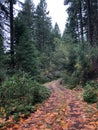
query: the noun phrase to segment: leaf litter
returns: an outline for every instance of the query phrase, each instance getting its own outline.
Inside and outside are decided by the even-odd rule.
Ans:
[[[82,92],[83,92],[80,88],[80,90],[75,89],[71,90],[65,88],[60,85],[60,81],[58,80],[56,80],[49,83],[45,84],[51,91],[51,95],[50,98],[43,103],[42,104],[38,104],[37,107],[38,108],[36,112],[31,114],[26,120],[24,117],[24,115],[22,115],[17,123],[12,120],[12,118],[7,121],[5,127],[1,129],[4,130],[98,130],[98,110],[96,106],[96,104],[89,105],[85,102],[83,101],[82,96]],[[0,123],[3,123],[5,120],[1,118],[0,119]]]

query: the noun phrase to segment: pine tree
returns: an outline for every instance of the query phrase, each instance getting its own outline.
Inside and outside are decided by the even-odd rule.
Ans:
[[[5,21],[7,20],[9,12],[8,11],[7,7],[5,5],[5,1],[1,1],[0,4],[0,72],[1,70],[0,74],[2,72],[2,68],[3,70],[5,65],[4,62],[4,42],[5,38],[4,34],[5,30]]]
[[[14,27],[13,23],[14,25],[13,20],[13,16],[14,18],[13,13],[13,0],[11,0],[9,1],[10,5],[10,49],[11,57],[11,61],[10,66],[11,70],[13,70],[15,66],[14,59]]]
[[[49,16],[48,17],[49,12],[47,12],[47,4],[45,0],[40,0],[40,2],[37,7],[36,12],[36,20],[35,25],[36,23],[36,32],[35,30],[36,34],[36,45],[39,51],[45,51],[45,48],[50,47],[48,46],[52,46],[49,44],[52,44],[51,37],[52,37],[51,34],[52,28],[51,24],[51,20]]]
[[[4,54],[3,45],[3,39],[1,35],[0,36],[0,70],[3,66],[3,58]]]
[[[97,44],[98,40],[98,18],[97,16],[98,12],[97,7],[98,9],[98,1],[96,0],[91,1],[91,0],[64,0],[66,6],[67,5],[69,4],[69,6],[67,10],[69,17],[68,16],[67,28],[67,32],[71,34],[74,39],[75,43],[76,41],[81,42],[87,41],[92,46],[96,44]]]
[[[68,16],[68,21],[66,25],[67,34],[68,32],[74,40],[74,42],[79,42],[80,40],[79,31],[79,27],[78,14],[78,5],[77,7],[78,3],[77,5],[77,0],[72,1],[70,0],[66,0],[64,1],[65,3],[64,2],[65,5],[70,4],[69,8],[67,10],[69,17]]]
[[[61,38],[61,35],[59,27],[57,23],[56,22],[54,28],[52,32],[54,37],[59,38]]]
[[[32,17],[34,12],[32,10],[32,5],[31,0],[26,0],[23,7],[23,10],[20,12],[15,20],[15,44],[16,60],[16,65],[17,69],[20,69],[26,72],[28,72],[32,74],[32,75],[36,75],[37,71],[37,52],[35,47],[33,38],[32,29],[33,24],[32,21],[33,17]]]
[[[14,27],[13,29],[14,25],[13,20],[14,19],[13,8],[13,4],[15,4],[17,0],[6,0],[1,3],[0,4],[1,8],[5,15],[8,19],[4,21],[6,21],[7,22],[3,23],[3,27],[5,27],[4,25],[8,26],[10,31],[10,69],[13,70],[15,65],[14,62],[14,29],[13,31]],[[5,32],[5,28],[4,29]]]

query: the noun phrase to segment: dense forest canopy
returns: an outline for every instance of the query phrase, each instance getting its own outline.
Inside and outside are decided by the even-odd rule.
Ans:
[[[98,11],[97,9],[98,4],[97,0],[92,1],[90,0],[72,0],[74,1],[69,0],[65,0],[64,3],[65,5],[69,5],[69,8],[67,10],[69,16],[68,19],[67,26],[66,24],[67,30],[70,34],[71,33],[72,36],[77,42],[82,41],[82,42],[84,41],[88,41],[92,46],[97,44],[98,40],[97,42],[98,38],[97,40],[98,36],[97,38],[98,32],[98,27],[97,23],[98,23],[97,15]]]

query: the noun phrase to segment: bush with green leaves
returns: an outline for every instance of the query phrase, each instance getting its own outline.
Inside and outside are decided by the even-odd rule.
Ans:
[[[94,80],[91,80],[86,83],[88,84],[93,88],[97,90],[98,88],[98,81]]]
[[[32,80],[32,78],[26,74],[16,74],[14,75],[6,80],[7,81],[4,81],[0,87],[0,106],[5,112],[5,114],[1,112],[0,115],[2,116],[6,114],[6,118],[7,118],[11,115],[18,115],[18,116],[24,113],[26,115],[35,110],[35,108],[33,106],[37,103],[39,103],[43,101],[49,97],[50,93],[50,91],[45,87]]]
[[[75,73],[70,74],[72,73],[68,74],[70,73],[66,73],[62,76],[65,77],[63,79],[63,83],[66,84],[67,88],[72,89],[76,87],[79,83],[79,80],[78,75],[77,77]]]
[[[86,42],[84,46],[82,44],[78,45],[73,45],[73,49],[69,49],[68,57],[68,61],[66,63],[66,71],[67,71],[69,76],[71,76],[70,80],[69,81],[69,85],[72,80],[72,82],[75,81],[76,78],[79,81],[76,83],[82,84],[82,85],[86,83],[89,79],[90,80],[95,77],[96,74],[98,74],[97,71],[95,74],[95,66],[93,66],[93,63],[97,61],[98,51],[98,47],[93,47],[89,46]],[[66,78],[66,74],[63,78],[63,79]]]
[[[4,69],[0,69],[0,84],[4,81],[6,77],[6,73]]]
[[[84,88],[83,98],[84,100],[85,101],[89,103],[93,103],[97,102],[98,99],[96,89],[94,88],[95,87],[90,84],[90,83],[86,83],[85,87]]]

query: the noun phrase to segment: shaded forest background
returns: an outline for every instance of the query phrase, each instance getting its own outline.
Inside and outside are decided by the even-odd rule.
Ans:
[[[45,0],[41,0],[35,8],[33,1],[29,0],[25,0],[25,4],[17,0],[6,0],[0,4],[0,65],[0,107],[4,110],[0,112],[0,116],[8,118],[9,116],[14,114],[16,119],[23,113],[28,114],[33,111],[35,111],[35,106],[33,109],[32,106],[39,102],[41,102],[45,99],[49,97],[50,91],[41,84],[55,79],[62,78],[62,83],[67,85],[67,87],[72,89],[78,85],[82,85],[85,89],[84,96],[84,100],[90,102],[96,102],[98,98],[97,96],[98,84],[97,80],[98,76],[98,15],[98,1],[96,0],[90,1],[92,0],[65,0],[64,4],[69,6],[67,10],[68,16],[67,23],[63,34],[61,34],[58,24],[56,22],[54,28],[52,25],[52,20],[47,9],[47,4]],[[21,8],[18,12],[17,16],[14,15],[17,10],[14,9],[14,4],[19,3],[21,6]],[[4,114],[6,110],[6,115]]]

